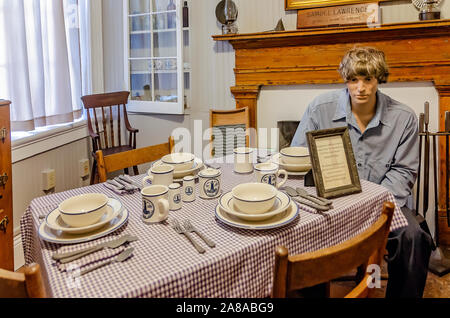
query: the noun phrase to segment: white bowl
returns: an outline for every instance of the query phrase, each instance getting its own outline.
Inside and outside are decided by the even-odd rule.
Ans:
[[[233,199],[234,203],[239,210],[245,213],[252,214],[260,214],[269,211],[272,207],[274,205],[277,193],[277,189],[271,185],[262,183],[245,183],[237,186],[232,189]]]
[[[290,164],[310,164],[309,148],[305,147],[288,147],[281,150],[280,149],[281,160],[283,163]]]
[[[166,164],[171,165],[174,167],[174,171],[180,171],[187,170],[193,167],[195,156],[194,154],[188,153],[171,153],[173,154],[166,155],[161,158],[161,161]]]
[[[58,207],[62,220],[68,225],[72,227],[82,227],[94,224],[99,221],[107,210],[108,197],[104,194],[100,193],[90,193],[72,197],[63,201]]]

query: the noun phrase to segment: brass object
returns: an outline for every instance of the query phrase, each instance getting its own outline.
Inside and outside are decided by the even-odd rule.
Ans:
[[[217,20],[222,24],[222,34],[234,34],[238,32],[237,26],[233,23],[237,20],[238,12],[237,7],[232,0],[223,0],[218,3],[215,11]]]
[[[0,231],[4,231],[2,232],[6,233],[6,228],[9,222],[9,220],[7,216],[5,216],[0,222]],[[0,210],[1,213],[4,210]]]
[[[440,19],[440,12],[437,8],[440,4],[442,0],[412,0],[413,5],[419,10],[420,10],[419,16],[419,20],[433,20]]]
[[[0,129],[0,138],[2,141],[2,143],[4,143],[7,136],[7,129],[3,127],[3,128]]]
[[[5,187],[6,183],[8,180],[8,176],[5,172],[3,175],[0,175],[0,187],[1,185],[4,189]]]

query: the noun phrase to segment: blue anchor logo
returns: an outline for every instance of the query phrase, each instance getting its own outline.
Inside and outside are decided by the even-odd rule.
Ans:
[[[181,198],[180,194],[176,194],[173,198],[173,202],[177,204],[181,202]]]

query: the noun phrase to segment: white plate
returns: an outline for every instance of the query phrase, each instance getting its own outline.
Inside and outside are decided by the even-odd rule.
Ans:
[[[119,214],[122,208],[122,203],[118,200],[113,198],[109,198],[107,205],[108,205],[106,213],[102,217],[97,223],[88,226],[80,227],[71,227],[66,224],[60,216],[60,213],[58,209],[56,209],[49,213],[46,218],[46,225],[53,230],[58,231],[62,231],[66,233],[75,234],[81,234],[90,232],[98,229],[108,223]]]
[[[182,181],[183,177],[189,175],[194,175],[197,179],[198,175],[197,174],[199,170],[203,169],[204,167],[203,161],[199,158],[196,157],[194,160],[194,164],[192,168],[187,170],[174,171],[174,181],[178,182]],[[157,160],[159,161],[154,162],[152,166],[162,165],[162,160]]]
[[[275,216],[280,213],[284,212],[288,208],[291,201],[290,197],[286,194],[282,192],[278,191],[275,203],[273,207],[268,211],[262,214],[247,214],[244,212],[240,211],[234,206],[232,193],[231,191],[226,193],[220,198],[218,203],[223,210],[232,215],[248,221],[260,221],[268,219]]]
[[[66,233],[62,231],[56,231],[51,229],[47,226],[46,222],[42,222],[39,228],[38,234],[42,240],[47,241],[52,243],[63,244],[72,244],[90,241],[107,235],[113,232],[121,227],[128,219],[129,214],[127,209],[123,208],[121,213],[115,218],[101,228],[93,231],[89,233],[81,234],[72,234]]]
[[[274,155],[273,155],[270,160],[276,164],[277,164],[281,167],[279,168],[286,170],[290,175],[294,175],[295,172],[299,173],[303,173],[301,174],[295,174],[298,175],[304,175],[312,168],[311,164],[288,164],[281,162],[279,153],[278,153]]]
[[[248,221],[229,214],[222,209],[218,203],[215,211],[216,218],[220,221],[230,226],[246,229],[255,230],[264,230],[282,227],[290,223],[296,219],[299,214],[299,208],[295,202],[291,201],[291,203],[286,211],[277,215],[270,219],[261,221]]]

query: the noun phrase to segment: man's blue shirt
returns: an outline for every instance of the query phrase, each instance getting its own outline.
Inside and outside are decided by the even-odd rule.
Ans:
[[[409,107],[378,91],[376,94],[377,98],[376,111],[375,115],[369,123],[366,129],[362,134],[351,109],[350,97],[347,88],[323,94],[317,97],[311,102],[302,118],[290,146],[307,146],[305,133],[309,131],[340,127],[348,127],[360,179],[361,178],[385,186],[394,194],[397,204],[401,207],[405,205],[407,199],[411,194],[416,179],[419,162],[418,124],[414,111]]]

